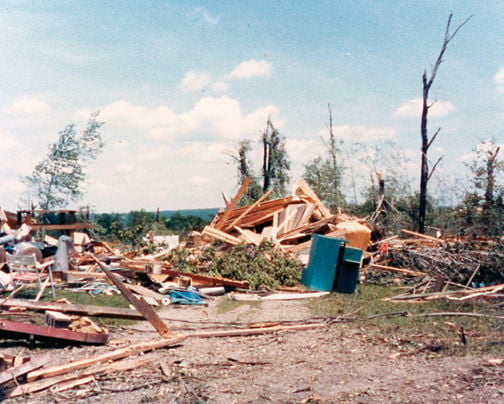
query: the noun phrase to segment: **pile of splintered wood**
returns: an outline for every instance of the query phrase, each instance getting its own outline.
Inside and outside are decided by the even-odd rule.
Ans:
[[[368,280],[379,280],[380,274],[393,273],[395,277],[400,276],[410,280],[411,288],[397,297],[390,300],[407,301],[432,300],[442,298],[453,300],[467,300],[479,297],[492,298],[502,298],[504,287],[504,273],[503,269],[504,255],[499,247],[487,242],[477,244],[477,242],[450,238],[443,239],[421,234],[406,230],[402,232],[418,237],[414,239],[399,239],[395,237],[381,241],[378,253],[372,256],[368,265]]]
[[[284,250],[295,251],[301,249],[298,247],[307,247],[304,243],[309,241],[314,233],[324,234],[336,232],[336,224],[345,221],[360,221],[356,218],[351,218],[343,214],[332,214],[303,179],[295,185],[292,195],[282,199],[267,200],[271,192],[267,192],[253,204],[243,207],[236,207],[251,181],[246,180],[225,210],[218,213],[211,224],[205,227],[202,234],[206,237],[232,245],[236,245],[244,243],[258,245],[267,240],[274,242],[278,247]],[[364,224],[365,220],[359,220]]]

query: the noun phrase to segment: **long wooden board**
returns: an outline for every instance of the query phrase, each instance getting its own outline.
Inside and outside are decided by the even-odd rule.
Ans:
[[[96,316],[137,320],[145,319],[138,311],[125,308],[88,305],[57,303],[34,302],[32,301],[21,299],[9,299],[8,301],[0,302],[0,308],[7,309],[18,307],[36,311],[45,311],[47,310],[79,315]]]

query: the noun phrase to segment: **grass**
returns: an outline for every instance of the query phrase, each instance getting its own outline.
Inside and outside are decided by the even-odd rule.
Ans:
[[[371,285],[359,285],[357,293],[349,295],[335,293],[321,299],[314,299],[306,303],[314,317],[333,317],[342,318],[347,317],[353,321],[358,320],[357,325],[366,327],[366,332],[377,337],[387,337],[404,340],[420,340],[424,343],[441,345],[444,352],[452,354],[463,354],[474,352],[504,355],[504,321],[491,316],[504,316],[504,308],[498,309],[486,304],[453,301],[442,299],[421,303],[411,303],[384,301],[384,298],[399,294],[398,290],[390,287]],[[447,313],[450,312],[475,313],[489,315],[490,317],[447,316],[433,317],[423,315],[431,313]],[[467,344],[462,344],[462,338],[457,335],[457,330],[460,334],[461,326],[467,339]],[[404,312],[410,315],[394,314]],[[372,318],[381,315],[385,316]]]
[[[95,295],[83,292],[74,292],[57,288],[55,289],[56,299],[53,298],[50,288],[46,288],[40,302],[52,302],[53,300],[66,299],[73,304],[80,305],[87,305],[113,307],[129,308],[129,302],[121,295],[107,295],[103,293],[97,294]],[[119,319],[115,318],[92,317],[93,321],[100,325],[107,327],[120,326],[124,326],[136,322],[136,320]],[[37,295],[39,288],[25,287],[16,294],[14,298],[33,300]],[[0,299],[4,298],[7,296],[2,296]]]

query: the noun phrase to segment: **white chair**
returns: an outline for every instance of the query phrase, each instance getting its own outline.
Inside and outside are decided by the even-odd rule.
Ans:
[[[28,284],[36,282],[40,289],[40,291],[36,299],[37,301],[42,294],[48,281],[51,285],[53,298],[55,298],[55,293],[51,268],[52,262],[41,264],[37,261],[35,254],[30,254],[18,256],[11,254],[6,254],[6,260],[15,288],[19,283],[24,283]],[[42,280],[46,281],[42,285]]]

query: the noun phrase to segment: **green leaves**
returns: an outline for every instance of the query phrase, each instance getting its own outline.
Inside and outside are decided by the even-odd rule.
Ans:
[[[27,178],[29,185],[37,187],[38,204],[41,209],[48,210],[64,207],[70,202],[76,202],[82,198],[82,184],[86,179],[85,165],[96,158],[104,146],[99,130],[104,123],[97,121],[98,112],[91,115],[86,128],[81,134],[77,133],[76,126],[72,123],[59,133],[59,139],[53,144],[49,145],[49,150],[46,158],[37,164],[31,176]]]

